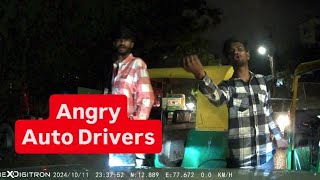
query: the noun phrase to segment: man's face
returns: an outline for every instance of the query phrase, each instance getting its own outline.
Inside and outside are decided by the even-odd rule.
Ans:
[[[240,42],[235,42],[231,44],[228,54],[228,60],[229,60],[231,65],[239,67],[244,65],[248,64],[248,62],[250,58],[250,56],[249,52],[245,49],[244,45]]]
[[[127,38],[119,38],[121,39],[116,39],[114,43],[114,45],[120,55],[126,55],[131,53],[131,49],[133,48],[134,44],[132,40]]]

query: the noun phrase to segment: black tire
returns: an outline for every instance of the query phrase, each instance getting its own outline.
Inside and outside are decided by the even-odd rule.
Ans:
[[[11,157],[14,153],[14,131],[12,127],[8,124],[7,123],[4,123],[0,124],[0,159],[7,159]]]

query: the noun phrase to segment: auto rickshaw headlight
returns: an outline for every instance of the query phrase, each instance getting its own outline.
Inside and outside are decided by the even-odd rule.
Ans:
[[[186,106],[188,110],[193,110],[195,108],[195,104],[191,102],[189,103],[187,103]]]

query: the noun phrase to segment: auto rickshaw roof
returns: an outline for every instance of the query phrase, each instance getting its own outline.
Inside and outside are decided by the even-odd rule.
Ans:
[[[151,78],[194,78],[193,74],[190,73],[185,71],[184,69],[180,67],[175,67],[177,68],[160,68],[148,69],[149,74]],[[232,75],[234,71],[233,70],[232,66],[205,66],[204,69],[209,76],[210,77],[217,83],[221,82],[223,80],[229,79]]]
[[[316,60],[312,61],[299,64],[295,70],[294,76],[299,76],[309,72],[319,70],[320,68],[320,59],[318,60]]]

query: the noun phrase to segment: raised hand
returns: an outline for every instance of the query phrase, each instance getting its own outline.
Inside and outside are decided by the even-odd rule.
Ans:
[[[202,64],[200,60],[197,55],[188,55],[190,56],[185,56],[183,59],[183,64],[184,68],[186,71],[191,73],[194,74],[195,78],[198,79],[203,79],[205,75],[205,72]]]

